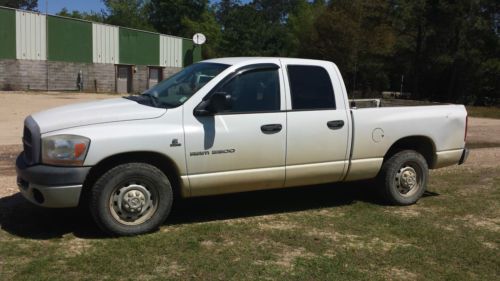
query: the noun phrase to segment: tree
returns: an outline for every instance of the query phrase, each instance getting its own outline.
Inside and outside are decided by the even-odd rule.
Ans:
[[[0,6],[10,7],[13,8],[26,10],[33,11],[37,11],[38,4],[38,0],[0,0]]]
[[[60,16],[67,17],[68,17],[85,20],[97,22],[105,22],[106,20],[105,16],[101,13],[93,12],[95,11],[87,12],[81,12],[74,10],[71,12],[68,11],[67,8],[64,8],[59,12],[55,14]]]
[[[271,1],[269,0],[255,0],[249,3],[243,4],[239,1],[226,0],[219,3],[216,10],[217,19],[221,25],[222,32],[220,48],[220,53],[227,56],[284,56],[293,53],[290,46],[297,41],[291,40],[292,35],[287,26],[288,19],[291,13],[299,3],[305,2],[304,1],[294,0]]]
[[[193,34],[190,34],[193,23],[199,23],[201,19],[210,20],[211,14],[206,12],[209,10],[208,0],[151,0],[148,5],[148,18],[153,27],[160,32],[174,35],[190,37]],[[186,23],[190,23],[190,27],[186,27]]]
[[[357,0],[353,1],[345,0],[330,2],[327,8],[317,17],[308,42],[304,42],[302,56],[334,61],[339,66],[350,89],[350,93],[361,92],[363,96],[385,89],[390,85],[385,63],[393,53],[395,41],[395,37],[391,22],[387,16],[390,10],[388,3],[383,0],[365,1]]]
[[[220,25],[216,22],[215,12],[211,9],[203,12],[199,19],[195,20],[185,17],[180,21],[183,27],[183,35],[189,38],[196,33],[202,33],[206,36],[207,40],[202,48],[202,55],[205,59],[217,57],[220,55],[219,47],[221,39],[221,30]]]
[[[309,47],[308,45],[311,41],[311,36],[314,32],[314,25],[319,15],[320,15],[326,10],[326,6],[324,1],[318,1],[310,2],[306,0],[297,1],[290,13],[288,17],[287,25],[289,45],[288,55],[293,56],[307,56]]]
[[[148,19],[148,5],[149,1],[141,0],[103,0],[107,10],[103,12],[105,18],[105,22],[110,24],[127,27],[140,29],[144,30],[155,31],[154,27],[150,23]]]
[[[410,88],[414,97],[440,101],[474,103],[480,104],[499,97],[498,79],[500,75],[498,19],[500,13],[498,1],[439,1],[421,0],[417,1],[401,0],[395,2],[394,16],[398,35],[397,50],[395,57],[402,63],[406,62],[407,67],[406,72],[412,82]]]

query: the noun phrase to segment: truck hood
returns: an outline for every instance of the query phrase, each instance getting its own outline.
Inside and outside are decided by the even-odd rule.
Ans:
[[[36,121],[40,129],[40,133],[44,133],[69,128],[95,124],[112,122],[155,118],[159,117],[165,113],[167,109],[152,107],[140,104],[134,101],[123,98],[117,98],[113,99],[109,99],[69,105],[58,107],[44,111],[32,114],[32,118]]]

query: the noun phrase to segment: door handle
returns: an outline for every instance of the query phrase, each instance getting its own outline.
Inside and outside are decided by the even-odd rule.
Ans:
[[[342,128],[344,125],[344,121],[342,120],[336,120],[332,121],[328,121],[327,124],[328,128],[334,130],[336,130]]]
[[[262,125],[261,127],[261,131],[266,134],[269,134],[276,133],[282,130],[282,125],[280,124],[269,124],[265,125]]]

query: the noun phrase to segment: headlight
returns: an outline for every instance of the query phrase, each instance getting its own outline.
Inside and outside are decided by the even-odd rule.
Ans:
[[[90,142],[90,139],[81,136],[73,135],[57,135],[53,136],[42,138],[42,162],[46,164],[63,165],[82,166],[86,156]]]

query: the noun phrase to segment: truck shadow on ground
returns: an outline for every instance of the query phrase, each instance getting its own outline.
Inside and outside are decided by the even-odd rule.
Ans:
[[[349,205],[359,201],[382,205],[374,189],[373,182],[358,182],[345,184],[333,184],[286,189],[259,191],[235,194],[176,200],[171,214],[164,227],[170,225],[187,224],[258,216],[265,215],[294,212],[340,206]],[[18,193],[8,197],[0,198],[0,226],[2,230],[16,236],[32,239],[46,239],[59,238],[71,233],[80,238],[104,238],[109,237],[97,228],[88,210],[84,208],[60,209],[49,209],[33,206]],[[424,196],[438,196],[439,194],[427,191]]]

